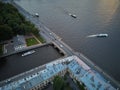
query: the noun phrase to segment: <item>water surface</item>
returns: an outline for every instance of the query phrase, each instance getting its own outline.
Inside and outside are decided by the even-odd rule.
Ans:
[[[54,32],[58,35],[63,38],[63,41],[73,48],[75,50],[82,53],[92,61],[100,67],[106,72],[120,82],[120,55],[120,28],[120,4],[119,0],[17,0],[16,2],[21,6],[32,14],[37,13],[35,12],[39,13],[40,17],[39,18],[42,23],[43,23]],[[99,33],[108,33],[109,36],[106,38],[89,38],[86,36],[94,34],[98,34]],[[69,16],[69,12],[70,13],[77,15],[76,19]]]
[[[61,57],[61,54],[57,53],[59,52],[51,46],[45,46],[43,47],[34,49],[35,51],[36,52],[31,55],[25,56],[26,57],[20,56],[23,54],[21,53],[20,53],[9,56],[4,59],[6,59],[5,61],[1,61],[0,66],[0,81],[3,80],[4,80],[11,77],[24,72],[30,70],[34,68],[42,65],[52,61]]]

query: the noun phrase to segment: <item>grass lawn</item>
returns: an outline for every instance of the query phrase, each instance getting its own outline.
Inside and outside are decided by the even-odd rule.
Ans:
[[[35,35],[41,43],[45,43],[45,40],[39,35]]]
[[[3,45],[0,45],[0,55],[3,54]]]
[[[29,38],[25,40],[27,41],[26,42],[27,46],[31,46],[36,44],[40,44],[39,43],[35,38]]]

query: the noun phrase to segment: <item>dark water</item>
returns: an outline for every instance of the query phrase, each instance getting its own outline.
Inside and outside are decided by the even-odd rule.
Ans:
[[[0,66],[0,81],[8,78],[21,73],[29,70],[41,65],[45,64],[54,60],[61,57],[61,55],[51,46],[44,46],[46,47],[38,48],[34,49],[36,52],[31,55],[23,57],[20,55],[23,53],[20,53],[10,56],[4,59],[6,59],[6,61],[1,61]]]
[[[42,23],[43,23],[54,32],[64,39],[62,40],[75,50],[82,53],[90,59],[101,68],[110,75],[114,77],[116,80],[120,82],[120,55],[120,4],[119,0],[17,0],[16,2],[32,14],[37,13],[35,12],[39,13],[40,17],[39,18]],[[88,38],[87,36],[92,34],[96,34],[98,33],[108,33],[109,36],[106,38],[98,38],[94,37]],[[74,19],[68,15],[69,13],[76,14],[78,18]]]

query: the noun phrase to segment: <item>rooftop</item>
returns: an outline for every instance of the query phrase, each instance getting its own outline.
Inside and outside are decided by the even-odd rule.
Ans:
[[[19,81],[14,81],[5,85],[1,87],[0,86],[0,90],[13,90],[11,89],[20,90],[26,90],[30,89],[35,86],[36,86],[41,83],[57,74],[58,73],[63,70],[66,70],[68,68],[70,71],[78,80],[79,81],[83,83],[84,83],[88,90],[95,90],[100,89],[98,90],[103,90],[107,89],[108,90],[115,90],[115,88],[105,79],[98,73],[94,70],[93,70],[87,65],[78,58],[79,57],[74,56],[70,56],[70,57],[65,58],[54,61],[49,63],[45,65],[45,69],[37,72],[31,75],[30,75],[18,80]],[[64,63],[67,62],[66,61],[70,63],[68,64]]]
[[[75,57],[73,61],[68,65],[69,69],[77,79],[77,80],[82,82],[83,83],[84,83],[88,90],[99,90],[97,89],[102,90],[115,90],[115,89],[111,84],[110,85],[106,79],[105,79],[98,73],[94,70],[93,70],[87,65],[83,62],[77,57]]]

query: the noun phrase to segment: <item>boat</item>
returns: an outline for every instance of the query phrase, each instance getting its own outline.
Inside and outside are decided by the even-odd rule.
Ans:
[[[74,18],[76,18],[78,17],[74,14],[69,13],[70,16]]]
[[[22,56],[26,56],[34,53],[36,52],[33,50],[31,51],[29,51],[22,54]]]
[[[108,37],[108,34],[96,34],[96,37]]]
[[[39,14],[37,13],[34,14],[36,15],[34,16],[39,17]]]

